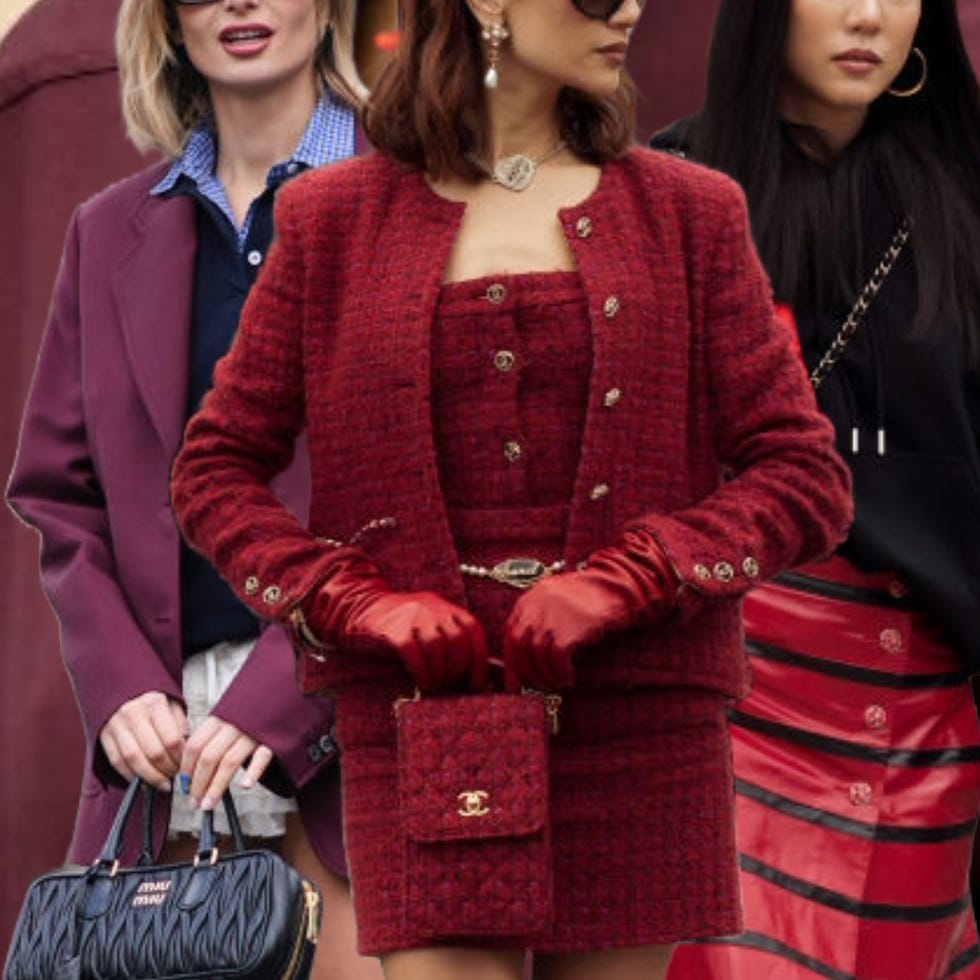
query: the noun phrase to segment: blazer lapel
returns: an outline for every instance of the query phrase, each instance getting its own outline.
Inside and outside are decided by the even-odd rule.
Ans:
[[[149,196],[141,201],[132,216],[133,246],[118,264],[114,284],[114,292],[126,350],[134,378],[153,426],[166,452],[173,456],[179,447],[186,418],[189,345],[196,239],[195,207],[190,197],[178,196],[168,199]]]

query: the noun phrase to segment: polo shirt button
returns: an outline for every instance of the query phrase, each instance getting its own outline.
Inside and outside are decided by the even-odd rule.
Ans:
[[[494,355],[494,364],[497,369],[502,372],[509,372],[513,368],[516,361],[515,355],[510,350],[498,350]]]
[[[590,492],[590,499],[594,501],[600,500],[608,495],[610,491],[608,484],[603,483],[599,483],[594,485]]]
[[[299,169],[299,164],[294,161],[287,164],[286,168],[286,172],[291,175],[295,174]]]
[[[579,237],[584,239],[590,237],[593,229],[593,222],[588,216],[582,216],[577,221],[575,226],[576,232]]]
[[[849,788],[848,794],[851,804],[856,807],[869,805],[872,801],[873,795],[871,786],[865,782],[854,782]]]
[[[714,566],[713,573],[714,577],[718,582],[727,583],[733,580],[734,574],[734,568],[729,562],[719,562]]]
[[[262,253],[258,250],[251,250],[247,256],[247,261],[251,266],[256,267],[260,265],[263,259]]]
[[[255,576],[249,576],[246,580],[244,588],[245,593],[250,596],[255,594],[259,591],[260,585],[259,579]]]
[[[879,644],[881,649],[888,653],[897,653],[901,651],[903,646],[903,641],[901,632],[897,629],[893,628],[884,628],[879,635]]]
[[[320,762],[323,757],[323,751],[318,744],[315,743],[308,746],[307,754],[311,762],[316,763]]]
[[[623,395],[619,388],[613,387],[605,392],[603,402],[604,406],[608,408],[616,405]]]
[[[867,707],[864,712],[864,720],[868,729],[872,731],[879,731],[885,728],[887,723],[887,714],[886,710],[882,705],[876,704],[872,704]]]
[[[488,286],[485,294],[488,301],[495,304],[501,304],[505,300],[507,293],[506,288],[500,283],[494,283]]]
[[[332,737],[328,734],[324,734],[318,739],[318,744],[325,757],[331,757],[336,754],[336,746]]]
[[[698,563],[693,566],[694,575],[700,580],[705,581],[711,578],[711,571],[703,564]]]
[[[605,301],[603,305],[603,311],[605,316],[610,319],[616,316],[620,309],[621,305],[619,299],[614,295],[610,295]]]
[[[745,575],[750,578],[757,578],[760,573],[760,568],[757,560],[753,557],[747,557],[743,560],[742,569]]]
[[[262,596],[263,602],[269,605],[273,605],[279,601],[281,597],[281,589],[277,586],[273,585],[268,587],[263,591]]]

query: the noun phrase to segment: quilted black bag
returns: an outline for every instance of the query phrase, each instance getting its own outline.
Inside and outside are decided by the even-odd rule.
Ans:
[[[124,869],[119,866],[123,832],[142,783],[135,779],[126,793],[100,857],[87,869],[67,870],[42,876],[30,885],[20,913],[2,980],[254,980],[305,980],[309,975],[321,917],[319,892],[277,855],[269,850],[246,850],[230,794],[223,801],[232,833],[233,851],[218,855],[211,812],[203,813],[199,853],[192,862],[163,865],[153,864],[150,836],[151,789],[145,787],[144,847],[139,866]]]

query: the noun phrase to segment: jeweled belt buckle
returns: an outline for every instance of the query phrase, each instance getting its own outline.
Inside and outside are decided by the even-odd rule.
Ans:
[[[518,589],[527,589],[544,577],[551,574],[551,570],[542,562],[533,558],[520,557],[503,560],[490,570],[490,577],[496,581]]]

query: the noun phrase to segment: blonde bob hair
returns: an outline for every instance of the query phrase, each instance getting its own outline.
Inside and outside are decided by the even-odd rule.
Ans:
[[[182,46],[175,42],[177,19],[170,0],[123,0],[116,28],[116,50],[121,82],[123,113],[129,138],[142,151],[158,148],[171,158],[178,156],[193,128],[212,114],[207,81],[190,62]],[[357,0],[315,0],[319,23],[325,26],[317,47],[315,67],[324,84],[338,99],[358,109],[367,94],[354,62],[354,37]]]

